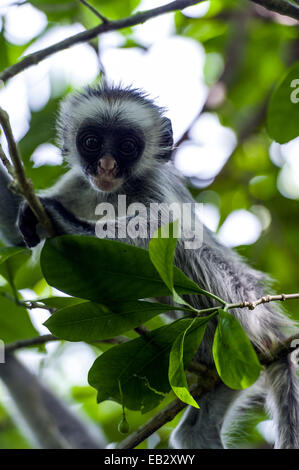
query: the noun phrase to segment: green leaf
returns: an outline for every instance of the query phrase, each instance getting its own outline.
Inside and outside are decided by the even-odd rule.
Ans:
[[[192,306],[185,301],[177,292],[173,283],[174,275],[174,264],[174,257],[176,248],[177,240],[175,236],[178,230],[178,225],[179,221],[175,219],[175,221],[161,227],[157,231],[149,243],[149,255],[151,260],[164,282],[172,293],[175,302],[188,306],[192,309]],[[219,299],[209,292],[202,289],[197,286],[198,293],[206,295],[213,298]]]
[[[170,352],[169,363],[169,380],[171,387],[180,400],[189,405],[200,408],[188,390],[188,386],[185,373],[186,361],[184,361],[184,351],[186,348],[185,340],[188,333],[189,333],[188,341],[188,346],[189,350],[193,348],[193,356],[194,356],[202,341],[208,321],[216,315],[214,314],[207,317],[195,318],[187,327],[176,339],[173,344]],[[190,334],[190,329],[192,329],[192,333]]]
[[[132,11],[137,7],[141,0],[90,0],[90,2],[99,12],[105,16],[110,19],[114,19],[116,20],[131,15]]]
[[[37,252],[33,251],[30,256],[25,262],[21,264],[14,277],[14,281],[17,289],[22,289],[29,288],[33,289],[38,282],[43,278],[40,265],[39,257],[36,256]]]
[[[5,291],[1,288],[0,295],[0,339],[6,343],[17,341],[17,340],[31,338],[37,336],[38,334],[32,324],[27,311],[25,308],[17,305],[11,300],[6,298],[2,295]]]
[[[282,144],[287,142],[295,138],[299,135],[299,62],[296,62],[287,72],[278,85],[271,97],[267,113],[267,128],[270,135],[273,139]]]
[[[33,253],[30,249],[19,247],[0,247],[0,274],[10,283],[13,281],[17,289],[31,288],[41,279],[42,275],[39,262],[39,258],[36,251]]]
[[[156,407],[170,390],[168,375],[169,354],[172,344],[178,335],[184,331],[192,323],[193,319],[181,319],[169,325],[164,326],[141,337],[114,347],[110,349],[97,358],[89,372],[89,383],[98,390],[98,402],[110,399],[116,401],[129,409],[146,412]],[[186,350],[184,359],[189,362],[192,358],[193,348]],[[122,396],[121,398],[119,384],[121,384]]]
[[[169,305],[151,302],[139,301],[132,301],[130,302],[124,302],[118,305],[114,305],[110,308],[104,305],[92,302],[86,302],[63,309],[56,312],[44,323],[54,335],[66,340],[73,341],[84,341],[91,342],[111,338],[127,331],[147,321],[158,314],[167,312],[169,310],[174,310],[177,308]]]
[[[63,235],[46,241],[41,254],[41,264],[43,273],[48,283],[67,294],[105,304],[151,297],[171,296],[171,292],[161,279],[150,260],[148,251],[141,248],[132,246],[118,241],[85,236]],[[201,293],[201,289],[181,271],[174,267],[174,287],[179,294],[185,293],[194,294]]]
[[[177,228],[178,224],[177,221],[171,223],[166,226],[160,227],[153,237],[149,243],[149,255],[152,262],[159,273],[164,282],[171,292],[173,289],[173,268],[174,256],[177,242],[177,238],[174,237],[174,232]],[[163,238],[163,229],[167,228],[169,229],[168,236]]]
[[[6,247],[0,248],[0,273],[14,289],[13,284],[16,284],[16,280],[20,272],[26,264],[30,261],[31,255],[31,250],[22,248]]]
[[[20,247],[1,247],[0,250],[0,264],[1,264],[8,259],[13,256],[20,253],[26,253],[26,255],[30,254],[31,253],[29,249],[24,248]]]
[[[166,226],[160,227],[149,242],[149,255],[151,260],[158,272],[164,282],[172,293],[176,302],[184,304],[186,302],[179,296],[178,296],[174,288],[173,281],[174,257],[176,248],[177,240],[175,237],[175,233],[178,228],[178,220],[172,222]],[[163,237],[165,228],[167,231],[167,237]]]
[[[3,32],[4,34],[4,28],[1,28],[0,35],[0,47],[1,51],[0,58],[0,70],[4,70],[6,68],[10,65],[9,60],[9,53],[8,55],[9,44],[5,38]]]
[[[219,308],[219,319],[214,338],[213,347],[213,355],[217,371],[223,382],[229,387],[233,389],[241,389],[248,388],[258,379],[260,372],[263,368],[258,359],[257,355],[244,330],[235,317]]]

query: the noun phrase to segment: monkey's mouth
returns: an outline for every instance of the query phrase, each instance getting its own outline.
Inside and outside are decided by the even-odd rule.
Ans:
[[[92,183],[98,188],[103,191],[109,192],[114,191],[122,185],[123,179],[119,175],[119,170],[116,162],[113,157],[108,156],[100,159],[97,169],[96,175],[91,176]]]

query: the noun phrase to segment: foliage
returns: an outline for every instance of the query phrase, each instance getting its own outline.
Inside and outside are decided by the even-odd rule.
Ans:
[[[19,248],[0,248],[0,339],[10,342],[38,336],[31,317],[24,307],[21,289],[29,289],[48,306],[57,309],[45,324],[53,334],[66,341],[85,341],[99,355],[89,373],[90,384],[97,390],[99,400],[114,399],[96,406],[95,390],[90,387],[72,389],[73,399],[80,403],[93,420],[103,425],[105,433],[112,442],[122,440],[116,428],[122,416],[121,405],[125,405],[127,419],[133,431],[176,395],[186,403],[197,406],[189,392],[185,371],[201,342],[208,321],[218,322],[213,351],[217,369],[223,380],[233,388],[247,387],[256,380],[261,368],[253,349],[234,317],[222,310],[204,318],[200,317],[188,306],[184,295],[207,295],[180,271],[172,266],[176,240],[157,238],[152,240],[149,251],[105,240],[66,236],[46,241],[41,258],[41,269],[37,255]],[[220,219],[218,229],[234,210],[245,209],[257,214],[264,228],[260,237],[254,244],[237,247],[238,251],[249,258],[254,265],[277,279],[277,291],[296,292],[299,284],[298,199],[287,198],[277,185],[283,168],[288,164],[279,145],[278,158],[269,158],[272,142],[285,143],[298,136],[298,103],[291,101],[291,94],[296,92],[295,80],[299,78],[298,53],[298,26],[272,13],[263,13],[250,2],[214,0],[203,17],[193,18],[183,11],[175,14],[175,35],[192,39],[203,45],[206,56],[204,71],[206,82],[210,88],[221,83],[225,97],[216,104],[206,103],[205,110],[217,114],[221,123],[235,131],[238,142],[227,163],[215,178],[208,181],[189,180],[190,190],[197,201],[210,203],[219,210]],[[51,185],[67,169],[58,165],[35,167],[30,159],[39,144],[56,142],[54,122],[60,99],[69,91],[69,87],[56,87],[52,80],[50,97],[47,104],[37,111],[31,110],[30,128],[19,144],[26,170],[36,189],[42,189]],[[48,25],[39,37],[56,27],[79,22],[86,28],[95,27],[100,20],[80,2],[69,0],[60,1],[32,0],[31,4],[47,15]],[[111,20],[130,16],[139,4],[138,0],[94,0],[89,2]],[[5,33],[5,20],[0,33],[0,70],[15,64],[36,38],[23,45],[13,44]],[[28,447],[27,443],[11,425],[5,410],[0,409],[0,447]],[[153,296],[174,296],[186,318],[166,325],[161,315],[173,306],[141,300]],[[263,443],[254,426],[263,418],[257,412],[246,429],[247,439],[258,445]],[[124,39],[122,47],[144,47],[134,36],[133,27],[120,31]],[[111,347],[102,341],[117,335],[125,335],[130,341]],[[144,322],[151,331],[139,338],[132,330]],[[51,285],[74,297],[55,298]],[[167,445],[169,426],[159,431],[162,445]],[[299,319],[298,303],[292,305],[292,317]],[[89,47],[97,47],[94,40]],[[265,222],[265,214],[271,219]]]

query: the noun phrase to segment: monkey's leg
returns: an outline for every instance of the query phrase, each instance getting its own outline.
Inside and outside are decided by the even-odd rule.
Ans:
[[[181,421],[177,427],[173,432],[170,439],[170,446],[175,449],[217,449],[224,447],[221,437],[221,431],[223,422],[226,414],[230,406],[238,396],[240,392],[235,390],[230,389],[223,384],[219,384],[215,389],[202,395],[198,401],[200,408],[199,410],[192,407],[188,407]]]

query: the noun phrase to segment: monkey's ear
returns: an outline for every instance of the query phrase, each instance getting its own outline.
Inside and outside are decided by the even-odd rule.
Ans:
[[[173,135],[172,124],[169,118],[164,117],[162,120],[161,125],[163,130],[162,133],[160,143],[161,148],[165,149],[166,150],[162,150],[159,156],[161,158],[164,160],[169,160],[171,157],[173,145]]]

